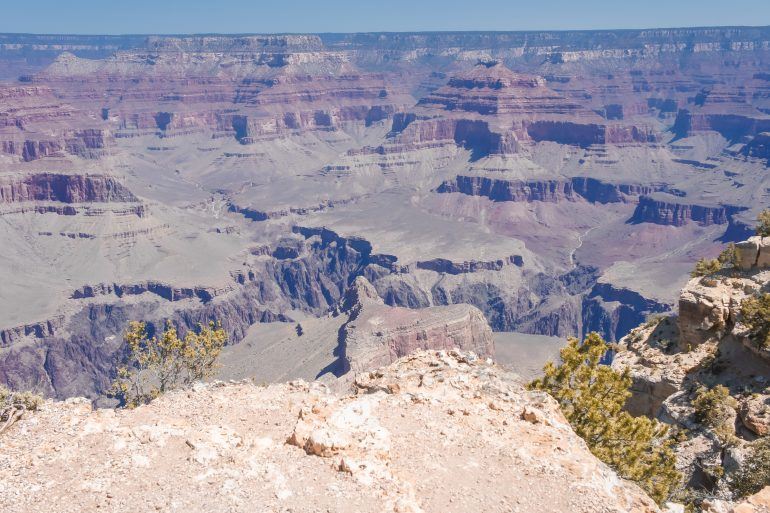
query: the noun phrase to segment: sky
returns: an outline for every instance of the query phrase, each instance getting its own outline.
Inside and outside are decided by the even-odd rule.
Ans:
[[[0,32],[33,33],[106,34],[267,33],[476,30],[557,30],[611,28],[643,28],[730,25],[770,25],[770,0],[464,0],[209,0],[0,0]]]

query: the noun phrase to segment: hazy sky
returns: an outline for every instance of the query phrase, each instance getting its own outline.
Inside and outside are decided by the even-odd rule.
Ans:
[[[666,27],[724,25],[770,25],[770,0],[467,0],[463,1],[449,0],[210,0],[1,0],[0,5],[0,32],[107,34],[133,33],[213,33],[317,32],[472,30],[520,30]]]

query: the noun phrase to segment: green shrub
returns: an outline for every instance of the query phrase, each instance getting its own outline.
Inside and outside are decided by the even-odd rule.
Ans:
[[[762,237],[766,237],[770,236],[770,209],[763,209],[758,216],[756,230],[756,234]]]
[[[651,328],[655,327],[666,319],[666,316],[662,314],[650,314],[646,319],[644,324],[644,328]]]
[[[770,348],[770,293],[766,293],[744,299],[741,304],[741,308],[742,322],[748,327],[751,337],[757,344],[760,348]]]
[[[731,242],[727,245],[726,249],[721,252],[717,259],[719,263],[723,266],[737,267],[737,254],[735,244]]]
[[[531,388],[546,391],[558,401],[563,412],[577,434],[585,440],[592,453],[617,471],[619,475],[637,483],[658,503],[665,501],[679,481],[680,476],[675,467],[675,457],[671,447],[673,441],[667,438],[667,428],[656,421],[645,417],[634,417],[622,409],[630,394],[631,378],[628,370],[620,373],[600,363],[609,345],[596,333],[590,333],[582,344],[575,338],[570,338],[568,344],[560,352],[562,363],[557,366],[549,362],[544,369],[544,376],[530,383]]]
[[[691,277],[695,278],[696,277],[710,276],[720,271],[722,267],[722,265],[719,260],[715,259],[710,259],[700,258],[696,263],[695,267],[691,273]]]
[[[695,412],[695,418],[697,422],[707,427],[717,429],[725,427],[731,417],[731,413],[737,406],[735,399],[731,397],[728,389],[722,385],[718,385],[710,389],[701,386],[696,392],[695,398],[692,402]]]
[[[763,437],[750,444],[750,450],[743,463],[730,481],[730,486],[736,499],[756,493],[766,486],[770,485],[770,437]]]
[[[199,325],[198,333],[189,331],[184,338],[179,338],[176,329],[169,322],[160,336],[148,338],[145,323],[131,321],[124,338],[128,350],[124,365],[119,367],[110,392],[112,396],[118,398],[123,406],[134,407],[148,402],[169,390],[185,386],[210,376],[214,371],[217,359],[227,339],[225,331],[219,326],[211,322],[207,328]]]

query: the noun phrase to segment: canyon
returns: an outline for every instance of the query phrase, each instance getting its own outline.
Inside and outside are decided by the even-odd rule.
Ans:
[[[0,34],[0,383],[62,399],[76,395],[103,402],[122,350],[126,321],[144,319],[153,331],[170,319],[184,332],[215,319],[228,333],[222,376],[263,381],[344,377],[387,364],[415,349],[462,347],[513,365],[527,358],[526,344],[503,346],[519,336],[528,343],[597,331],[616,342],[650,315],[677,311],[679,294],[697,257],[716,256],[724,242],[746,240],[759,210],[770,205],[770,76],[770,27],[608,31],[200,36],[68,36]]]

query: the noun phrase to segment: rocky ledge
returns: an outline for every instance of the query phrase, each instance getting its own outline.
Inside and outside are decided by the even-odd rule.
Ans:
[[[768,290],[770,286],[770,261],[759,265],[747,266],[743,272],[733,271],[730,276],[720,275],[692,278],[681,292],[678,304],[678,315],[651,321],[635,329],[620,341],[620,352],[612,363],[617,369],[630,368],[635,379],[635,394],[628,406],[635,413],[655,416],[660,414],[664,401],[683,387],[694,372],[701,370],[705,362],[709,364],[720,349],[751,360],[750,365],[742,361],[741,366],[757,371],[770,363],[770,351],[762,349],[749,339],[741,322],[741,303],[748,297]],[[739,268],[749,253],[754,254],[754,243],[760,237],[754,237],[737,245]],[[770,434],[770,423],[766,429]]]
[[[526,391],[515,376],[469,353],[433,351],[416,353],[378,371],[359,376],[350,394],[335,396],[318,383],[295,382],[259,388],[251,383],[197,385],[192,390],[173,392],[137,410],[92,410],[89,401],[47,402],[39,412],[25,417],[4,434],[0,463],[0,501],[9,511],[38,513],[68,511],[212,511],[463,512],[467,511],[610,512],[657,512],[658,508],[638,487],[623,480],[595,458],[568,425],[553,399],[543,393]]]
[[[652,320],[632,331],[621,340],[612,365],[619,370],[628,369],[633,379],[632,395],[625,407],[634,414],[655,417],[669,424],[676,435],[676,450],[679,469],[685,477],[685,486],[697,491],[702,511],[725,513],[732,511],[768,511],[755,508],[752,502],[734,507],[728,501],[735,498],[732,488],[745,470],[746,461],[762,438],[770,434],[770,388],[767,383],[770,372],[770,351],[752,338],[743,322],[741,306],[745,299],[770,291],[770,263],[759,259],[765,250],[764,239],[752,238],[737,245],[737,265],[708,276],[692,278],[680,294],[678,315]],[[708,389],[726,394],[721,402],[706,408],[699,406],[699,394]]]

